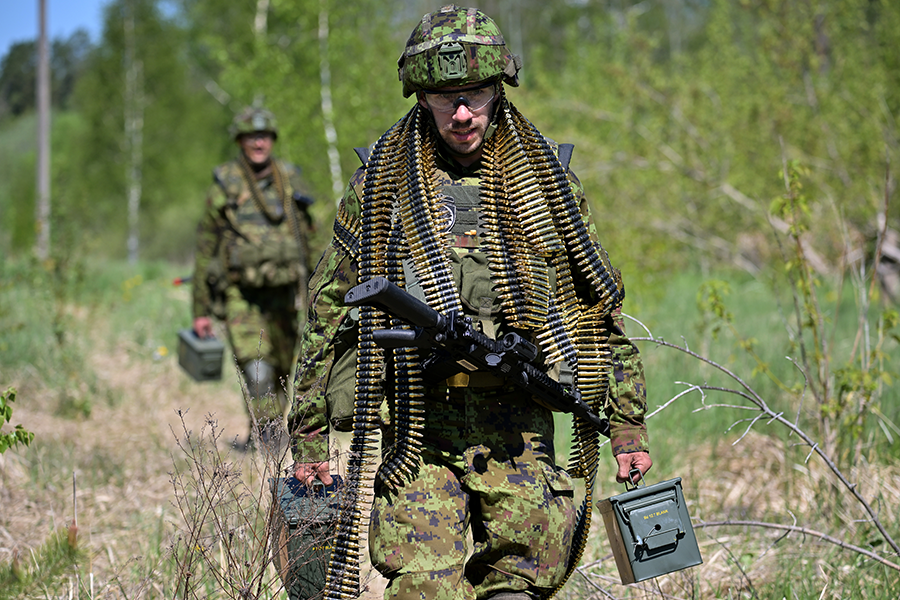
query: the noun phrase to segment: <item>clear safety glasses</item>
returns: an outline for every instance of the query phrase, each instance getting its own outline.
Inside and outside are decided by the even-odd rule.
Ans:
[[[426,102],[432,109],[442,113],[454,113],[461,104],[465,104],[469,110],[473,112],[485,107],[493,100],[497,92],[496,83],[492,82],[474,87],[445,92],[429,91],[423,91]]]

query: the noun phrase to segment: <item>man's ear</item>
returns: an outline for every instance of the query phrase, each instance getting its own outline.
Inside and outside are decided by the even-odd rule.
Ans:
[[[424,108],[428,110],[430,110],[430,108],[427,103],[424,97],[424,93],[420,91],[416,91],[416,97],[419,104]]]

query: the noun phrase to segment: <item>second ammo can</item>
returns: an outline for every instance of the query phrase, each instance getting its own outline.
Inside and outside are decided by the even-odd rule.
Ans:
[[[641,581],[700,564],[702,559],[684,499],[680,477],[651,485],[637,487],[602,501],[597,505],[602,515],[622,583],[627,584]]]
[[[333,474],[333,484],[326,486],[317,480],[308,487],[293,477],[271,479],[270,483],[276,508],[276,542],[273,549],[273,560],[290,600],[303,600],[320,599],[325,586],[327,564],[330,556],[340,509],[342,478]]]
[[[179,365],[196,381],[220,380],[222,376],[222,369],[224,350],[224,344],[215,337],[207,338],[201,338],[190,328],[179,330],[178,335],[179,339],[178,354]]]

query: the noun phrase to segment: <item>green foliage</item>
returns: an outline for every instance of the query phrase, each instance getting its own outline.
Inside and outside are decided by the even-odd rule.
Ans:
[[[126,344],[130,352],[152,358],[165,356],[174,343],[177,327],[189,323],[189,308],[186,302],[173,301],[173,277],[184,272],[184,267],[148,262],[133,266],[117,263],[91,261],[71,255],[40,265],[28,261],[0,260],[0,330],[5,332],[0,338],[0,372],[11,378],[14,374],[31,371],[41,373],[41,383],[54,390],[55,412],[66,418],[77,419],[89,417],[97,403],[105,400],[113,403],[118,400],[109,394],[91,366],[90,349],[97,344]],[[121,340],[121,332],[127,332],[127,339]]]
[[[874,239],[874,218],[884,190],[885,164],[896,164],[897,110],[884,110],[896,74],[888,66],[897,58],[877,48],[876,40],[898,35],[884,24],[898,18],[896,5],[846,0],[828,4],[816,3],[712,2],[681,52],[672,52],[660,30],[646,27],[647,14],[625,8],[621,12],[584,9],[577,20],[570,20],[559,45],[568,62],[549,68],[550,52],[532,53],[525,67],[526,87],[510,94],[546,133],[577,145],[573,163],[600,215],[611,215],[615,223],[604,232],[604,241],[629,282],[648,273],[699,264],[703,268],[734,264],[753,273],[770,266],[778,251],[765,208],[767,200],[783,193],[778,181],[766,176],[786,159],[802,161],[810,170],[803,193],[822,200],[807,217],[815,232],[813,243],[824,261],[834,265],[844,250],[842,234],[835,226],[834,211],[843,213],[848,229],[863,241]],[[896,208],[888,216],[896,228]]]
[[[21,424],[17,424],[13,431],[9,431],[5,433],[0,432],[0,455],[12,447],[19,445],[29,446],[34,438],[34,433],[27,430]],[[5,392],[0,393],[0,417],[2,417],[1,425],[11,422],[13,411],[12,405],[15,401],[16,395],[16,390],[12,388],[8,388]]]
[[[36,103],[37,53],[37,41],[14,43],[0,62],[0,121],[32,111]],[[57,39],[52,41],[49,48],[50,94],[51,106],[58,108],[66,108],[71,98],[74,84],[83,66],[85,56],[90,46],[89,36],[85,30],[78,29],[67,39]]]
[[[811,228],[813,246],[826,267],[839,263],[847,237],[834,226],[837,211],[861,249],[868,253],[876,230],[873,217],[884,194],[886,164],[897,165],[898,61],[900,10],[895,2],[860,0],[784,4],[687,0],[609,3],[488,0],[482,7],[498,21],[513,50],[523,55],[522,87],[508,90],[510,98],[551,138],[577,145],[572,164],[605,226],[602,241],[630,285],[694,264],[708,270],[735,265],[754,274],[772,266],[780,254],[766,207],[768,199],[784,196],[781,183],[766,175],[786,161],[807,168],[802,195],[817,200],[794,225]],[[423,1],[366,0],[354,3],[314,0],[237,3],[220,0],[184,0],[161,11],[159,0],[119,0],[107,6],[104,36],[78,69],[73,108],[78,114],[61,132],[54,117],[53,221],[68,224],[89,255],[124,256],[127,227],[127,154],[124,96],[127,64],[140,64],[140,88],[145,92],[141,192],[141,251],[151,258],[186,260],[192,251],[194,231],[211,168],[236,152],[225,131],[234,110],[261,100],[278,116],[282,131],[275,153],[302,166],[315,199],[314,213],[320,222],[315,248],[324,246],[334,211],[329,143],[322,121],[323,79],[328,83],[334,111],[341,182],[359,166],[352,147],[371,145],[412,103],[401,98],[394,61],[416,21],[435,6]],[[33,165],[28,153],[15,153],[15,177],[0,179],[0,208],[6,233],[0,244],[26,251],[32,239]],[[127,14],[135,15],[134,55],[130,63],[124,25]],[[897,209],[890,207],[887,220],[897,228]],[[16,186],[15,197],[3,197],[3,188]]]
[[[28,115],[16,120],[0,122],[0,248],[17,252],[28,251],[33,243],[34,235],[35,159],[36,161],[34,134],[36,127],[36,120],[33,115]]]
[[[51,261],[46,267],[26,261],[16,261],[4,258],[0,263],[0,325],[5,334],[0,341],[0,363],[8,373],[29,364],[44,375],[48,382],[61,384],[67,380],[90,381],[85,372],[81,341],[76,329],[70,303],[78,297],[81,272],[78,262],[74,260]],[[70,389],[78,389],[78,384]]]
[[[78,224],[90,253],[97,255],[125,256],[128,227],[127,205],[130,150],[126,137],[126,109],[124,93],[127,77],[134,77],[135,101],[140,119],[140,225],[141,250],[152,256],[184,261],[191,248],[196,222],[203,208],[204,189],[209,185],[211,168],[222,155],[223,140],[215,134],[223,113],[184,60],[187,33],[170,17],[164,16],[157,1],[120,1],[106,6],[103,40],[90,56],[75,93],[78,110],[83,120],[80,130],[68,139],[72,152],[66,152],[65,186],[53,186],[65,192],[55,205],[67,205],[69,214]],[[134,19],[133,33],[126,34],[125,22]]]
[[[3,591],[3,599],[33,598],[40,594],[55,590],[61,594],[71,585],[71,575],[78,570],[78,563],[86,559],[86,555],[77,546],[77,528],[73,523],[66,531],[52,531],[46,541],[29,556],[21,556],[15,555],[11,563],[0,565],[0,587]]]
[[[875,279],[875,269],[868,265],[864,278],[853,278],[853,272],[849,273],[857,303],[857,329],[853,346],[848,350],[831,341],[839,338],[828,333],[834,326],[832,315],[840,313],[840,297],[833,308],[825,308],[821,293],[822,283],[809,259],[805,233],[809,232],[807,220],[814,203],[802,192],[809,172],[793,161],[781,174],[786,193],[772,204],[773,213],[788,222],[784,247],[787,279],[793,302],[793,325],[795,345],[799,353],[797,360],[806,376],[806,385],[816,403],[819,434],[828,454],[846,460],[858,459],[861,451],[861,437],[871,413],[879,414],[884,390],[893,380],[891,362],[885,353],[887,343],[895,333],[890,332],[896,323],[893,309],[878,310],[868,302]],[[857,344],[865,337],[866,345],[862,348]]]
[[[684,345],[737,373],[763,397],[794,417],[800,408],[804,424],[819,436],[818,405],[811,400],[812,394],[797,366],[802,365],[794,318],[783,309],[791,304],[791,293],[782,280],[770,281],[723,272],[710,279],[697,272],[685,272],[671,278],[664,286],[665,294],[657,299],[658,285],[651,289],[634,286],[624,311],[638,318],[656,337]],[[876,365],[866,365],[851,353],[861,323],[852,308],[856,300],[852,289],[836,290],[834,281],[825,280],[818,292],[821,297],[833,298],[834,304],[821,307],[834,317],[825,338],[830,340],[828,357],[833,368],[833,397],[845,397],[840,422],[841,450],[855,453],[862,439],[868,460],[893,460],[900,456],[900,407],[889,401],[900,361],[900,344],[895,337],[894,309],[872,311],[867,320],[872,336],[872,347],[879,357]],[[725,409],[696,412],[698,404],[684,398],[666,408],[663,415],[650,421],[651,444],[656,457],[676,457],[687,440],[707,440],[734,433],[735,420],[741,416]],[[729,382],[698,361],[641,342],[651,411],[687,389],[681,382],[705,382],[715,386],[726,386]],[[632,336],[643,335],[630,321],[627,332]],[[667,470],[673,467],[664,461],[659,466]],[[868,405],[862,404],[865,397],[872,398]]]
[[[741,376],[768,402],[791,415],[806,429],[834,462],[842,466],[857,464],[863,455],[870,461],[879,456],[896,456],[898,408],[888,401],[896,376],[900,350],[897,334],[897,309],[879,306],[871,302],[875,266],[854,263],[829,278],[816,272],[809,257],[808,237],[813,233],[803,222],[814,209],[814,198],[805,195],[808,171],[797,163],[789,163],[779,177],[786,192],[772,203],[773,212],[788,224],[780,241],[786,270],[771,270],[765,280],[742,283],[731,275],[727,280],[710,279],[697,284],[697,330],[705,339],[697,351]],[[651,353],[646,369],[652,391],[658,377],[665,380],[662,399],[678,393],[667,381],[696,380],[697,365],[677,360],[663,365],[660,373]],[[679,416],[666,422],[681,422],[678,438],[703,436],[731,428],[726,420],[707,411],[707,420],[697,432],[693,428],[699,424]],[[654,323],[655,312],[646,306],[642,319],[657,336],[664,337],[671,326]],[[707,373],[700,364],[700,376],[714,386],[724,385],[716,373]],[[683,317],[677,320],[679,327],[688,322]]]
[[[710,280],[702,284],[697,294],[697,304],[702,314],[708,314],[710,318],[701,322],[701,329],[709,328],[714,337],[718,336],[723,326],[729,326],[733,324],[734,316],[726,307],[724,298],[732,292],[730,286],[727,281],[717,280]]]

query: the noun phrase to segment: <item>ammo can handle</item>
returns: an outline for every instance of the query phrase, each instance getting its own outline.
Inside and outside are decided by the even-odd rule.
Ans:
[[[636,477],[638,481],[642,487],[646,485],[642,474],[639,468],[632,468],[629,472],[628,476],[629,476],[628,480],[625,483],[626,490],[635,489],[639,487],[637,483],[634,482]],[[629,489],[629,484],[632,486]]]

